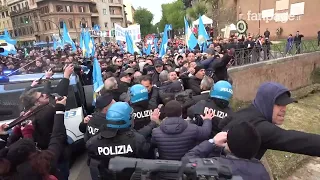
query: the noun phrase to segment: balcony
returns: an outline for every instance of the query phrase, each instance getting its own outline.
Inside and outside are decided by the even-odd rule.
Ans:
[[[12,11],[10,12],[10,16],[13,16],[21,14],[26,12],[30,10],[28,7],[24,7],[24,8],[17,10]]]
[[[123,15],[120,13],[111,13],[110,11],[110,18],[123,18]]]
[[[8,6],[0,6],[0,10],[1,12],[6,11],[8,10]]]
[[[98,10],[94,7],[92,7],[90,6],[91,17],[99,17],[99,13]]]
[[[21,2],[23,0],[7,0],[7,5],[9,6],[18,2]]]
[[[108,0],[109,6],[112,7],[123,7],[123,3],[122,5],[121,0]]]

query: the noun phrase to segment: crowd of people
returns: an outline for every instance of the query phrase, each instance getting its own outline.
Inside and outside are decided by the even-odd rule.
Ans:
[[[130,179],[132,172],[113,172],[108,169],[110,159],[116,156],[133,157],[137,158],[187,161],[193,158],[217,157],[221,163],[230,167],[233,175],[238,175],[247,180],[270,179],[268,172],[260,161],[267,149],[277,150],[314,156],[320,156],[320,135],[284,129],[277,126],[283,124],[287,105],[296,102],[287,88],[280,84],[272,82],[266,82],[259,87],[255,98],[250,106],[235,113],[230,106],[230,101],[233,95],[232,81],[227,70],[235,62],[235,50],[239,44],[236,37],[228,42],[215,40],[203,54],[200,50],[190,51],[183,51],[183,44],[170,42],[167,54],[160,58],[153,48],[151,56],[123,53],[117,44],[97,45],[95,56],[99,61],[104,81],[104,86],[95,102],[95,112],[87,115],[79,126],[79,130],[84,133],[91,178],[95,180],[103,179]],[[92,59],[83,57],[80,48],[76,53],[66,50],[54,51],[49,48],[33,49],[27,54],[20,50],[16,56],[1,57],[1,75],[8,69],[13,74],[36,73],[45,73],[45,89],[40,92],[35,88],[40,84],[37,79],[21,94],[22,115],[32,107],[41,105],[46,106],[28,121],[13,128],[9,135],[5,130],[6,124],[1,125],[0,175],[2,179],[30,179],[67,180],[69,175],[70,152],[63,118],[68,92],[69,79],[72,74],[77,74],[83,85],[92,84]],[[160,172],[151,179],[178,179],[177,173]],[[50,84],[53,73],[63,72],[63,78],[53,90]],[[64,98],[56,98],[50,95],[53,91]],[[249,36],[246,41],[248,46],[252,41]]]

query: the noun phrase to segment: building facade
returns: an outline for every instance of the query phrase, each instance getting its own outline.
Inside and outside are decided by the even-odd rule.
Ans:
[[[126,21],[124,9],[124,5],[122,4],[122,0],[43,0],[8,0],[7,3],[8,14],[7,19],[1,18],[0,22],[12,19],[12,27],[11,29],[13,37],[23,44],[25,45],[33,43],[35,41],[43,41],[45,42],[52,41],[52,36],[62,34],[63,22],[65,23],[69,31],[71,38],[75,40],[79,40],[81,28],[87,28],[90,30],[95,24],[99,24],[102,30],[112,30],[115,23],[125,27],[126,25]],[[4,8],[3,7],[4,15],[7,15]]]
[[[18,40],[18,43],[23,44],[27,43],[31,43],[36,40],[34,34],[34,30],[33,23],[34,19],[33,17],[33,13],[36,9],[36,7],[32,8],[30,8],[29,3],[29,1],[25,0],[8,0],[7,3],[9,9],[10,17],[12,22],[13,32],[13,37]]]
[[[11,35],[11,37],[13,33],[13,29],[11,19],[9,13],[9,9],[7,5],[7,1],[5,0],[0,0],[0,32],[3,32],[6,28]]]
[[[35,31],[35,36],[38,41],[52,41],[52,35],[55,34],[57,35],[62,34],[63,23],[65,23],[68,29],[70,35],[73,40],[78,40],[79,35],[80,37],[81,28],[91,28],[93,25],[91,18],[96,14],[91,12],[93,1],[87,0],[65,0],[61,1],[51,0],[37,0],[38,11],[33,16],[37,18],[34,23]]]
[[[94,0],[92,1],[96,3],[96,7],[98,15],[98,23],[103,31],[107,30],[111,30],[114,28],[114,24],[118,24],[125,28],[126,24],[125,13],[124,7],[123,0]]]
[[[320,0],[305,0],[302,2],[299,0],[270,0],[266,1],[260,0],[237,0],[237,11],[238,19],[242,19],[247,21],[248,27],[248,33],[255,34],[255,35],[259,34],[263,35],[264,31],[268,28],[271,34],[271,39],[280,38],[286,38],[290,34],[295,34],[297,30],[306,37],[304,38],[314,38],[317,36],[317,32],[320,31],[320,19],[318,18],[320,14],[319,8],[320,6]],[[282,33],[278,35],[276,31],[281,28],[282,29]]]
[[[125,10],[126,15],[127,25],[131,25],[134,24],[134,17],[133,19],[135,11],[135,10],[130,0],[124,0]]]

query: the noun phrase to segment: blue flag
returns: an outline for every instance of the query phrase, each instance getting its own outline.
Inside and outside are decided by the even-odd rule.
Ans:
[[[93,98],[93,102],[95,105],[96,99],[98,96],[99,91],[104,87],[100,65],[97,59],[98,58],[94,58],[93,63],[93,70],[92,74],[93,82],[93,87],[94,93]]]
[[[202,18],[200,15],[199,20],[198,35],[198,41],[199,45],[201,45],[208,40],[209,40],[209,37],[206,30],[202,20]]]
[[[155,37],[154,42],[155,53],[158,53],[158,38],[156,38]]]
[[[197,46],[198,42],[195,36],[191,30],[189,26],[189,24],[186,19],[187,18],[184,18],[185,26],[185,39],[186,37],[185,41],[187,45],[190,50],[195,50],[193,49]]]

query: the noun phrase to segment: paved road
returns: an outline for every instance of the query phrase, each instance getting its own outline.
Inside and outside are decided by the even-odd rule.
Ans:
[[[90,180],[91,178],[90,174],[89,169],[86,163],[87,159],[87,153],[85,153],[79,157],[74,164],[71,169],[70,172],[69,180]]]

